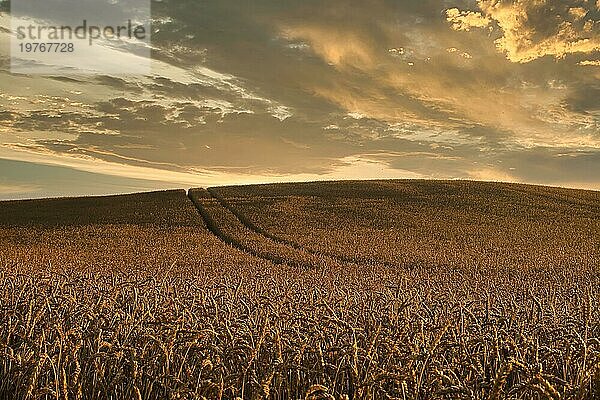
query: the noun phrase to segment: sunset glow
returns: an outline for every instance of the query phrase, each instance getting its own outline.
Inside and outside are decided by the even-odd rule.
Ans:
[[[102,62],[119,63],[123,76],[41,76],[9,73],[10,14],[0,13],[0,157],[0,198],[92,193],[84,187],[88,179],[114,177],[115,186],[102,188],[102,192],[244,183],[341,179],[409,178],[496,180],[595,189],[600,187],[600,3],[591,0],[367,1],[219,1],[152,2],[152,75],[126,75],[139,61],[117,48],[106,45]],[[36,172],[59,167],[68,170],[61,188],[35,180]]]

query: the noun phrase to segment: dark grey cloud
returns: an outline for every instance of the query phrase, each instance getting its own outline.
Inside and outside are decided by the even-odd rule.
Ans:
[[[593,86],[581,87],[575,90],[574,93],[565,99],[566,106],[571,110],[581,113],[597,113],[600,118],[600,85],[595,85]]]

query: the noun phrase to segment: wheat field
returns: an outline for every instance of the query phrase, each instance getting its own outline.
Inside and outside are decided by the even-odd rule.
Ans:
[[[598,399],[600,396],[600,193],[533,186],[467,182],[377,181],[239,186],[94,198],[0,202],[0,399]]]

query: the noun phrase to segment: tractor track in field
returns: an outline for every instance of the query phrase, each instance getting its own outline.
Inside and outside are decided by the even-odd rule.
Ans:
[[[327,252],[321,252],[310,249],[298,243],[275,235],[262,228],[253,222],[242,213],[237,210],[213,188],[205,189],[215,201],[216,200],[222,207],[233,215],[246,228],[254,233],[263,237],[267,240],[271,241],[280,245],[286,246],[299,252],[305,253],[315,257],[327,259],[334,262],[343,264],[360,265],[368,264],[373,265],[378,265],[386,267],[397,267],[396,265],[388,262],[372,260],[358,260],[351,257],[347,257]]]
[[[258,251],[254,248],[243,243],[232,235],[224,231],[220,226],[206,206],[202,204],[202,198],[195,197],[193,191],[189,189],[187,196],[202,217],[208,230],[220,240],[226,244],[252,256],[272,263],[278,265],[285,265],[306,268],[313,268],[318,266],[314,264],[298,262],[284,257],[279,256],[267,250],[262,251]],[[222,204],[217,198],[211,197],[210,199],[204,198],[204,200],[211,200],[219,204],[223,211],[233,215],[245,229],[250,229],[234,214],[227,208],[222,206]],[[266,241],[273,241],[272,239],[251,230],[253,233],[258,234]],[[294,249],[292,250],[300,252],[302,249]]]
[[[278,262],[260,254],[249,247],[242,244],[238,241],[232,238],[221,230],[216,222],[210,214],[201,203],[198,199],[194,198],[190,189],[186,194],[202,218],[208,230],[221,241],[228,245],[252,256],[258,258],[280,265],[284,263]]]
[[[269,239],[291,247],[298,250],[303,251],[317,255],[325,255],[308,249],[297,243],[277,236],[265,230],[254,223],[243,214],[237,210],[224,198],[215,191],[214,188],[208,188],[207,190],[211,195],[215,199],[225,208],[234,215],[235,215],[237,219],[249,229]],[[329,255],[326,255],[334,258]]]

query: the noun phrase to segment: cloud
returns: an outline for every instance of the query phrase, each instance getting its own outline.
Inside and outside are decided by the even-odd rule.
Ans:
[[[39,190],[39,186],[31,185],[4,184],[0,183],[0,193],[4,198],[7,195],[11,195],[26,192],[30,193],[31,192],[35,192]]]
[[[472,55],[466,52],[462,52],[458,49],[454,47],[450,47],[452,48],[448,48],[447,50],[449,53],[456,54],[466,59],[472,59],[473,57]]]
[[[567,35],[595,37],[598,12],[589,1],[481,1],[478,9],[466,10],[472,0],[455,0],[456,9],[447,10],[451,1],[427,0],[334,0],[326,2],[315,0],[260,0],[251,4],[232,0],[209,2],[185,1],[155,3],[153,10],[157,32],[153,36],[154,69],[152,75],[115,78],[103,76],[84,80],[74,77],[44,77],[8,74],[8,65],[0,65],[0,128],[4,153],[27,153],[27,159],[38,162],[34,155],[76,168],[135,177],[154,176],[179,182],[229,183],[286,179],[305,179],[377,176],[458,178],[506,176],[528,182],[555,182],[554,167],[567,170],[559,181],[593,184],[600,178],[587,175],[583,168],[600,165],[597,157],[581,156],[579,162],[559,160],[553,153],[596,152],[600,147],[600,124],[596,88],[599,74],[592,63],[600,54],[568,53],[565,60],[557,58],[556,44],[540,46],[555,37],[570,43]],[[512,62],[535,55],[535,62]],[[555,11],[534,6],[541,2]],[[552,57],[537,56],[548,51]],[[0,32],[0,42],[8,36]]]
[[[454,8],[446,10],[447,21],[451,22],[453,30],[464,31],[469,31],[474,28],[484,28],[489,26],[492,21],[489,17],[485,16],[481,12],[467,11],[462,11],[457,8]]]
[[[600,60],[583,60],[578,63],[578,65],[583,66],[600,66]]]
[[[15,152],[8,152],[6,147],[0,147],[0,161],[5,160],[20,161],[42,165],[66,167],[81,171],[97,174],[146,181],[155,181],[159,184],[169,183],[175,186],[180,185],[188,187],[194,187],[233,184],[247,184],[267,182],[284,182],[330,180],[385,179],[425,178],[420,174],[391,167],[386,162],[366,155],[349,156],[338,159],[332,159],[332,169],[323,173],[272,173],[256,174],[231,171],[215,171],[196,169],[191,169],[186,172],[178,172],[105,161],[101,159],[89,156],[68,156],[53,154],[47,151],[41,152],[33,152],[28,149],[19,149]],[[35,191],[37,187],[24,185],[3,185],[0,181],[0,195]]]
[[[292,41],[300,39],[304,40],[309,43],[310,47],[318,54],[329,64],[341,67],[352,65],[360,67],[370,65],[375,61],[376,56],[373,51],[373,43],[369,43],[369,36],[360,35],[360,32],[353,32],[346,29],[337,29],[325,26],[321,26],[299,25],[300,26],[284,27],[281,32],[285,38]]]
[[[571,54],[590,54],[600,50],[600,23],[597,19],[598,14],[590,2],[581,0],[524,0],[520,1],[510,0],[478,0],[478,5],[481,11],[462,11],[456,8],[447,10],[447,18],[453,29],[467,31],[476,28],[484,28],[492,24],[498,27],[501,33],[499,38],[495,41],[497,48],[505,53],[510,62],[527,63],[545,56],[552,56],[559,59]]]
[[[564,101],[564,106],[569,109],[582,114],[589,115],[596,115],[600,118],[600,85],[591,86],[577,90],[572,90],[568,97]]]

